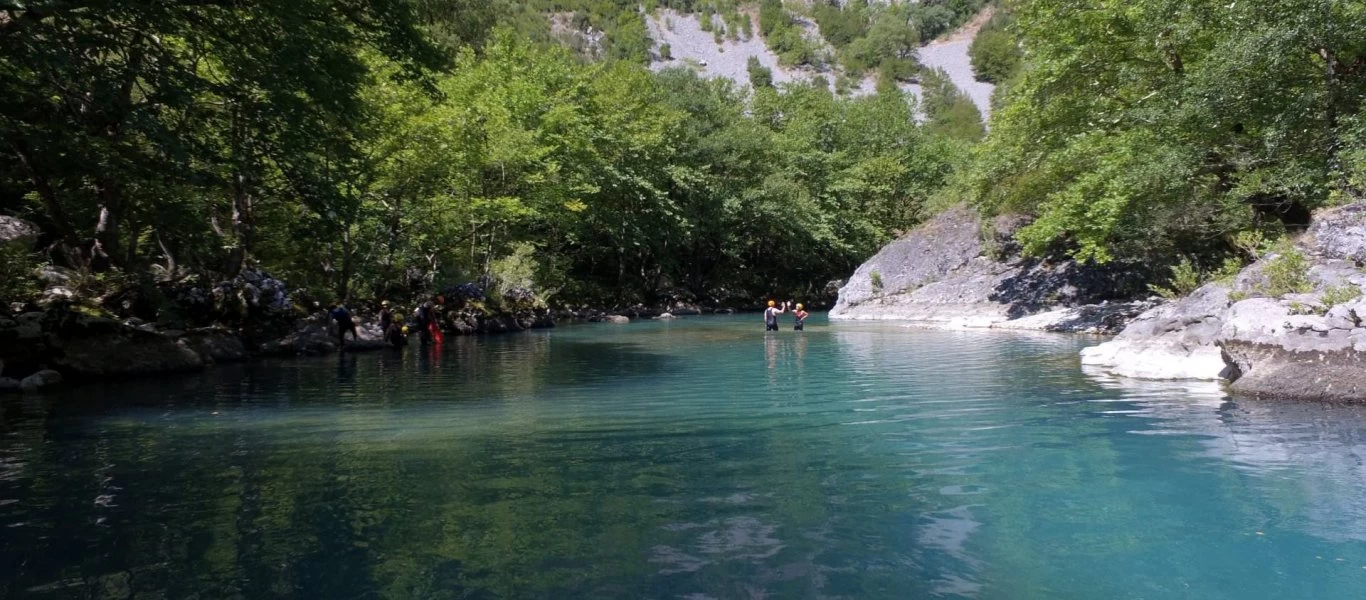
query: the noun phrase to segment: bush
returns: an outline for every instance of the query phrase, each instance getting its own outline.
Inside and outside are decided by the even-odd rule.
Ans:
[[[880,293],[883,288],[883,281],[879,271],[875,270],[870,273],[870,280],[873,290]]]
[[[670,44],[664,43],[659,48],[659,53],[660,57],[664,60],[672,60],[673,58]]]
[[[1326,307],[1330,307],[1351,302],[1363,296],[1361,288],[1356,285],[1348,283],[1337,286],[1333,286],[1326,289],[1323,294],[1321,300]]]
[[[1307,276],[1309,266],[1306,257],[1287,239],[1283,239],[1273,247],[1273,255],[1266,263],[1263,269],[1265,279],[1257,292],[1270,297],[1278,297],[1293,293],[1306,293],[1312,291],[1313,287]]]
[[[1001,29],[983,30],[974,40],[969,49],[969,56],[977,79],[988,83],[999,84],[1010,79],[1018,68],[1022,57],[1021,52],[1013,35]]]
[[[38,254],[28,252],[23,246],[12,245],[8,247],[0,246],[0,307],[7,308],[10,303],[26,301],[40,292],[34,272],[42,263]]]

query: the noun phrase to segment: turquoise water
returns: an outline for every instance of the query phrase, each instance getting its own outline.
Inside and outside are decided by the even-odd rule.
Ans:
[[[1366,594],[1366,414],[1361,409],[1227,400],[1212,384],[1130,384],[1084,375],[1075,352],[1095,339],[991,332],[939,332],[884,325],[828,324],[817,316],[805,333],[764,334],[758,315],[588,326],[481,339],[453,339],[438,353],[377,354],[255,363],[196,374],[81,388],[60,396],[0,399],[0,598],[1079,598],[1359,598]]]

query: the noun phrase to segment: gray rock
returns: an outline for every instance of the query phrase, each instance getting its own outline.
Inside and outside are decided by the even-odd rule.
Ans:
[[[77,275],[74,271],[66,268],[50,265],[46,265],[36,270],[35,276],[47,287],[72,287],[73,283],[76,279]]]
[[[75,292],[68,288],[60,286],[56,286],[47,289],[43,291],[42,296],[37,302],[40,307],[47,308],[57,304],[67,303],[72,301],[76,296]]]
[[[52,388],[61,384],[63,380],[61,373],[53,370],[41,370],[23,379],[20,383],[20,388],[26,392],[30,392],[39,391]]]
[[[15,217],[0,215],[0,247],[18,246],[26,250],[31,250],[41,231],[35,224]]]
[[[625,324],[631,322],[628,317],[620,315],[602,315],[589,318],[590,322],[600,322],[621,324]]]
[[[972,327],[1044,328],[1052,323],[1052,317],[1009,323],[1030,316],[1114,300],[1127,301],[1146,295],[1139,272],[1130,265],[1086,266],[1070,260],[1041,260],[1021,257],[1012,234],[1028,221],[1018,217],[1000,217],[993,222],[984,243],[983,223],[975,211],[960,207],[945,212],[891,243],[858,268],[839,292],[839,298],[829,317],[835,320],[903,320]],[[1107,310],[1095,308],[1091,313],[1102,314]]]
[[[1319,211],[1315,213],[1312,224],[1303,243],[1324,258],[1348,260],[1357,263],[1366,263],[1366,203],[1358,202],[1343,206]]]
[[[1338,305],[1329,309],[1324,317],[1325,324],[1330,328],[1337,329],[1351,330],[1357,327],[1359,323],[1352,309],[1347,305]]]
[[[677,318],[676,316],[668,312],[666,312],[652,318],[655,320],[673,320]]]
[[[0,394],[17,392],[21,390],[21,384],[20,380],[6,377],[0,377]]]
[[[179,337],[179,343],[197,354],[204,364],[216,364],[238,362],[247,360],[248,354],[245,347],[240,338],[226,331],[209,329],[188,332]]]
[[[198,353],[168,336],[125,327],[117,323],[119,328],[111,332],[100,331],[85,337],[65,339],[61,341],[61,354],[53,361],[66,370],[76,374],[97,377],[162,373],[197,370],[205,365],[204,360]]]

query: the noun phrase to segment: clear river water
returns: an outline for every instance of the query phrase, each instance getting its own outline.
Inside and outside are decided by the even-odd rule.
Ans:
[[[1076,351],[1097,339],[1048,334],[917,330],[890,324],[830,324],[817,315],[805,332],[764,333],[758,315],[583,326],[487,338],[450,338],[440,352],[377,353],[230,365],[195,374],[79,387],[60,395],[0,398],[0,598],[973,598],[996,599],[1198,598],[1202,599],[1363,598],[1366,589],[1366,411],[1356,408],[1227,399],[1215,384],[1132,383],[1082,373]]]

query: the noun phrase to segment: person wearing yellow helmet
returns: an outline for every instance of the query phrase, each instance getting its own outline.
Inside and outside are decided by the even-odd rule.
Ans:
[[[772,300],[768,300],[768,307],[764,310],[765,331],[776,331],[779,329],[778,322],[778,315],[787,311],[787,301],[782,304],[781,308],[777,307],[776,302]]]
[[[803,304],[799,303],[795,304],[794,317],[794,331],[804,331],[804,325],[806,318],[810,315],[804,309]]]

